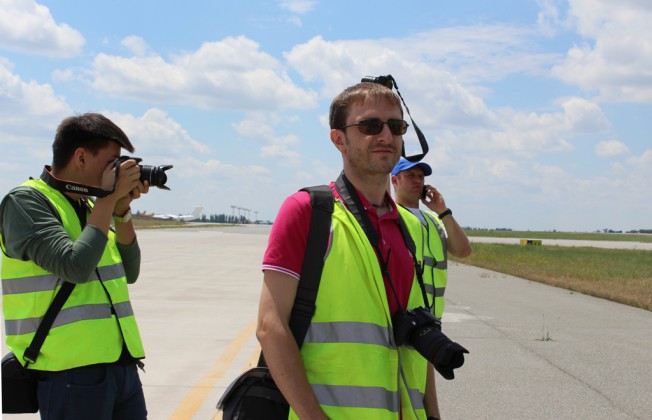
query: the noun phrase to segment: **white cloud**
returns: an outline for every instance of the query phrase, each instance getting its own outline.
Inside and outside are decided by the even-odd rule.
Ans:
[[[205,43],[195,52],[175,55],[169,62],[159,56],[133,57],[129,58],[100,54],[94,59],[92,84],[95,89],[119,97],[158,103],[179,103],[203,108],[236,110],[243,109],[273,110],[285,108],[311,108],[316,106],[316,96],[313,92],[300,88],[294,84],[276,58],[260,50],[259,44],[245,37],[227,37],[222,41]]]
[[[0,0],[0,44],[0,48],[32,54],[56,57],[70,57],[79,54],[85,41],[82,35],[76,30],[64,23],[57,23],[46,6],[41,5],[32,0]]]
[[[64,98],[56,96],[50,84],[42,84],[32,81],[27,82],[22,80],[19,75],[13,74],[12,63],[0,56],[0,125],[2,132],[12,127],[19,127],[25,130],[32,131],[36,129],[51,128],[57,124],[62,118],[70,114],[72,110]]]
[[[150,47],[146,41],[141,37],[133,35],[122,39],[121,44],[129,50],[133,54],[137,56],[143,56],[150,52]]]
[[[559,7],[558,9],[559,0],[536,0],[541,9],[538,15],[537,21],[541,32],[547,36],[551,36],[555,35],[557,28],[562,25],[562,22],[559,15]]]
[[[256,119],[249,119],[243,120],[233,125],[234,130],[239,134],[244,137],[250,138],[262,144],[260,151],[262,156],[266,158],[281,158],[279,161],[285,166],[296,166],[299,162],[300,154],[289,147],[299,143],[299,139],[295,134],[281,135],[275,134],[274,127],[264,122],[270,119],[268,116],[262,116]]]
[[[595,152],[597,156],[602,157],[615,157],[625,155],[629,153],[629,148],[623,143],[617,140],[610,140],[608,141],[603,141],[597,144],[595,148]]]
[[[284,0],[279,3],[279,6],[283,9],[285,9],[297,14],[305,14],[313,9],[317,2],[314,0]]]
[[[298,27],[302,27],[303,25],[301,18],[295,15],[294,15],[287,18],[287,22],[292,24]]]
[[[574,97],[563,98],[560,102],[565,111],[566,127],[569,131],[575,132],[592,133],[599,132],[608,129],[610,125],[607,119],[600,108],[598,104],[583,98]]]
[[[570,0],[569,14],[576,25],[579,32],[586,40],[584,44],[571,47],[563,63],[553,68],[553,74],[565,82],[577,85],[590,92],[599,92],[601,99],[613,102],[633,102],[652,103],[652,75],[649,71],[652,65],[652,3],[648,1],[626,0],[615,2],[608,0]]]
[[[166,112],[156,108],[148,109],[141,117],[125,114],[107,112],[105,115],[121,127],[130,138],[136,149],[136,155],[151,157],[175,157],[181,154],[205,153],[209,151],[209,147],[192,138],[180,124],[168,116]],[[148,161],[144,164],[153,164]]]

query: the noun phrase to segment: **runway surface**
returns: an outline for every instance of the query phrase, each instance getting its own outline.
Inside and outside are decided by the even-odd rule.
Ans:
[[[652,419],[652,313],[588,296],[469,266],[450,264],[443,332],[470,350],[464,366],[456,371],[456,379],[449,381],[436,377],[442,415],[446,419]],[[137,231],[143,255],[140,280],[131,287],[132,301],[146,349],[146,374],[141,373],[150,419],[221,419],[215,408],[216,402],[232,379],[256,361],[259,349],[254,334],[258,300],[262,278],[260,268],[269,226],[242,226],[226,228],[198,228]],[[6,415],[5,418],[36,419],[38,415]]]

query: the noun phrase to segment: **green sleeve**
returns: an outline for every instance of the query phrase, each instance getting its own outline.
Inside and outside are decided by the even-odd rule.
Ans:
[[[123,245],[117,242],[118,251],[120,253],[126,277],[128,283],[131,284],[135,283],[138,278],[140,270],[141,256],[140,249],[137,240],[134,240],[132,244],[128,245]]]
[[[94,226],[87,225],[77,240],[73,241],[53,212],[45,197],[30,188],[17,188],[8,194],[0,205],[0,230],[7,255],[17,259],[34,261],[37,265],[67,281],[78,284],[88,281],[100,261],[108,240],[107,236]]]

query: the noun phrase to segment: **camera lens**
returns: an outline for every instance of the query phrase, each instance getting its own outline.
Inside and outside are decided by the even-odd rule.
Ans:
[[[139,165],[141,173],[140,178],[141,182],[148,181],[149,185],[157,187],[163,189],[170,190],[165,184],[167,181],[167,176],[165,172],[166,170],[171,169],[174,165],[163,165],[159,166],[143,165]]]
[[[426,308],[420,307],[406,312],[400,311],[395,314],[392,320],[393,324],[395,341],[397,345],[410,345],[435,366],[436,370],[446,379],[454,379],[454,369],[461,367],[464,363],[464,353],[470,353],[465,348],[449,339],[446,335],[441,332],[441,321]]]
[[[414,332],[411,337],[411,342],[414,348],[425,358],[431,362],[442,376],[447,379],[454,379],[453,370],[460,367],[464,364],[464,353],[469,353],[466,349],[457,343],[453,342],[433,325],[428,325]]]

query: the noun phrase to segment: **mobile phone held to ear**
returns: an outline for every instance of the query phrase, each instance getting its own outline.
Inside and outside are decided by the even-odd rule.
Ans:
[[[428,191],[427,187],[424,186],[422,191],[421,194],[421,199],[424,200],[426,199],[426,196]]]

